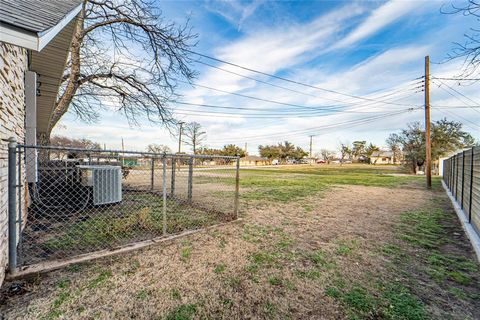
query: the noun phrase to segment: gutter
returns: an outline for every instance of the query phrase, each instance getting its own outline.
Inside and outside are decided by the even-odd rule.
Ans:
[[[78,15],[82,8],[82,4],[80,4],[73,9],[66,15],[53,27],[37,33],[37,32],[28,31],[24,29],[5,23],[0,22],[0,41],[25,48],[31,50],[39,52],[67,25]]]

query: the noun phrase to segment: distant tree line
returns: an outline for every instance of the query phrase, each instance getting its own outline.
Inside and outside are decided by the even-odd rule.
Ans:
[[[258,148],[260,156],[270,159],[278,159],[282,162],[289,160],[287,159],[299,160],[307,156],[309,154],[301,148],[292,144],[291,142],[285,141],[283,143],[279,143],[276,145],[260,145]]]
[[[233,144],[227,144],[229,145],[225,145],[222,149],[218,149],[205,147],[201,147],[201,148],[197,150],[196,154],[205,155],[213,155],[234,156],[238,156],[243,157],[246,155],[245,150]]]
[[[380,149],[379,147],[371,143],[367,144],[367,141],[363,140],[356,140],[351,145],[348,143],[340,143],[339,150],[341,155],[340,159],[342,162],[346,160],[360,162],[369,163],[370,159],[374,151],[379,151]]]
[[[397,133],[393,133],[387,138],[386,142],[394,156],[403,153],[404,159],[406,164],[412,173],[416,173],[419,167],[423,166],[425,159],[425,131],[422,125],[418,122],[409,123],[406,128]],[[467,132],[462,129],[462,122],[450,121],[445,118],[431,123],[431,144],[432,160],[438,159],[460,149],[471,147],[476,144],[475,139]]]
[[[50,145],[55,147],[66,148],[73,148],[93,150],[99,150],[102,148],[100,144],[91,140],[82,138],[83,139],[78,139],[61,136],[56,135],[52,137],[50,141]],[[78,157],[85,156],[85,154],[74,151],[68,150],[53,150],[53,149],[49,152],[52,159],[63,159],[69,157]]]

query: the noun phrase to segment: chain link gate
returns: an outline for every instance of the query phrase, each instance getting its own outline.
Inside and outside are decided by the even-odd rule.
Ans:
[[[9,217],[10,271],[46,261],[70,259],[90,252],[115,249],[138,242],[160,238],[225,222],[235,220],[238,215],[239,181],[239,157],[174,154],[162,154],[147,152],[112,150],[94,150],[45,146],[35,146],[17,145],[12,141],[9,146],[9,172],[12,178],[9,184]]]

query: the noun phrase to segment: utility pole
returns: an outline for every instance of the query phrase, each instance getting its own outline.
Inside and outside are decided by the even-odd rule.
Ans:
[[[429,189],[431,189],[431,150],[430,117],[430,92],[429,88],[430,66],[429,56],[426,56],[425,59],[425,115],[425,131],[426,147],[425,168],[427,187]]]
[[[312,142],[314,135],[310,135],[309,138],[310,136],[310,151],[309,149],[310,153],[309,151],[310,155],[310,162],[311,162],[313,158],[312,151]]]
[[[180,125],[179,132],[179,136],[178,149],[178,153],[182,152],[181,151],[182,134],[183,130],[183,126],[184,122],[180,122],[179,125]]]
[[[245,150],[245,156],[249,155],[248,154],[247,147],[247,142],[245,142],[245,147],[244,152]]]

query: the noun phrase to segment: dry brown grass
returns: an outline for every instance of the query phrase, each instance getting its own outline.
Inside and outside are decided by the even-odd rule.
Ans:
[[[395,227],[400,213],[425,207],[433,198],[432,193],[414,188],[397,189],[359,186],[337,186],[323,194],[287,203],[270,203],[250,202],[244,204],[244,221],[194,235],[163,245],[54,272],[22,283],[22,294],[5,296],[2,311],[7,319],[51,319],[55,318],[76,319],[187,319],[191,317],[202,319],[341,319],[351,316],[340,302],[325,293],[328,288],[342,281],[349,283],[367,283],[377,280],[391,281],[386,258],[379,251],[382,245],[395,239]]]

